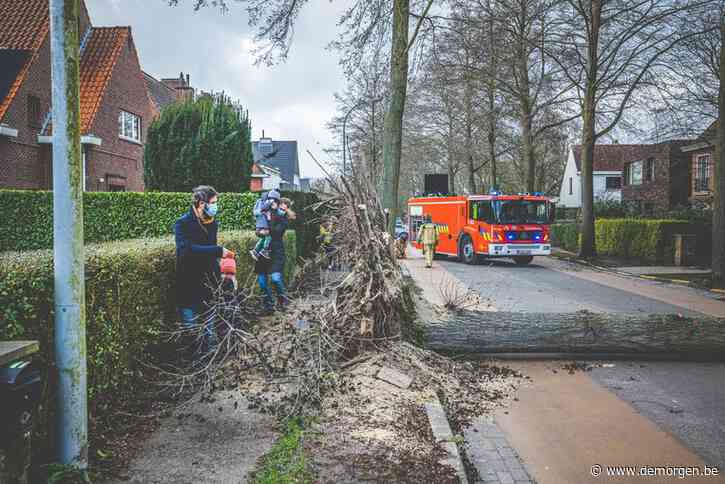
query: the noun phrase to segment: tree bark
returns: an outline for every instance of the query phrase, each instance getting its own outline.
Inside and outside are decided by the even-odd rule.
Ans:
[[[473,122],[473,90],[471,83],[470,74],[466,72],[465,87],[465,153],[468,171],[468,186],[470,194],[477,194],[476,172],[474,164],[472,128]]]
[[[499,54],[495,46],[494,16],[489,13],[487,25],[489,30],[488,34],[489,54],[491,66],[491,72],[488,83],[488,111],[489,127],[488,134],[490,173],[490,190],[497,190],[498,186],[497,171],[496,140],[497,142],[497,115],[493,115],[496,111],[496,88],[497,90],[496,77],[498,74],[498,64],[497,59]],[[492,5],[489,0],[488,6],[489,12],[493,12]]]
[[[595,223],[593,205],[593,168],[594,148],[596,141],[595,123],[596,119],[596,102],[598,66],[598,55],[599,37],[601,22],[601,0],[591,0],[591,21],[589,34],[586,73],[586,90],[584,94],[582,118],[583,116],[582,141],[581,172],[582,218],[581,241],[579,255],[584,258],[590,258],[596,256],[595,234]]]
[[[638,354],[643,353],[694,354],[702,357],[725,354],[725,320],[706,317],[694,319],[675,315],[605,314],[584,312],[560,313],[488,312],[464,311],[449,318],[428,324],[426,328],[427,346],[436,350],[488,353],[505,352],[555,352],[578,353],[596,352]]]
[[[455,156],[453,148],[454,130],[452,118],[449,115],[448,122],[448,134],[447,147],[448,183],[449,193],[455,194],[455,160]]]
[[[719,117],[716,141],[716,151],[714,163],[714,189],[713,212],[712,247],[712,265],[713,277],[716,281],[721,283],[725,281],[725,118],[725,15],[721,15],[720,28],[720,41],[719,72],[719,92],[718,107]]]
[[[388,221],[388,231],[394,235],[395,222],[399,209],[399,195],[400,165],[402,146],[402,126],[407,90],[408,62],[408,37],[410,6],[409,0],[394,0],[394,8],[391,53],[391,99],[385,118],[383,137],[383,170],[384,174],[383,207],[389,210]]]

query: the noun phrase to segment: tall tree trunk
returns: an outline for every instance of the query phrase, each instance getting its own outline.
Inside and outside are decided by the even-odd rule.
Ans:
[[[714,164],[714,189],[712,251],[712,269],[714,279],[719,282],[725,281],[725,117],[725,15],[721,15],[720,28],[721,41],[720,45],[719,72],[719,102],[718,107],[719,117],[716,141],[716,154]]]
[[[517,28],[518,43],[515,67],[517,72],[518,86],[519,111],[522,134],[522,162],[525,172],[525,190],[530,193],[535,191],[536,169],[536,163],[533,146],[532,119],[532,100],[530,90],[529,64],[531,48],[529,42],[529,17],[527,1],[521,1],[519,7],[519,16]]]
[[[496,145],[497,137],[497,121],[498,117],[496,113],[496,92],[497,86],[496,82],[498,53],[495,46],[494,16],[489,13],[488,20],[488,41],[490,49],[491,74],[488,83],[488,113],[489,125],[488,136],[489,152],[490,174],[490,190],[498,190],[497,167]],[[489,12],[493,12],[490,0],[488,6]]]
[[[584,96],[582,117],[583,121],[582,140],[581,178],[582,212],[581,245],[579,252],[580,257],[589,258],[596,256],[595,233],[595,225],[593,205],[593,169],[594,147],[596,140],[596,98],[597,90],[596,86],[598,71],[598,46],[601,21],[601,0],[591,0],[591,23],[588,42],[586,82],[586,89]]]
[[[400,165],[402,146],[402,127],[407,89],[408,63],[408,37],[410,6],[409,0],[394,0],[393,26],[391,52],[391,99],[385,118],[383,137],[383,169],[384,175],[383,206],[389,211],[387,228],[390,233],[394,234],[395,222],[399,209],[399,195]]]
[[[455,167],[455,156],[453,148],[454,131],[453,122],[451,117],[449,117],[448,128],[447,153],[448,179],[448,185],[449,193],[455,194],[455,176],[456,172]]]
[[[521,113],[520,120],[522,127],[522,146],[523,164],[526,170],[526,191],[530,193],[535,192],[536,168],[536,160],[534,154],[532,135],[531,108],[530,110],[529,98],[521,100]]]
[[[465,91],[465,152],[468,175],[468,186],[470,194],[475,194],[477,191],[476,174],[474,163],[473,150],[472,146],[473,142],[472,136],[473,112],[473,88],[472,90],[470,75],[466,72]]]

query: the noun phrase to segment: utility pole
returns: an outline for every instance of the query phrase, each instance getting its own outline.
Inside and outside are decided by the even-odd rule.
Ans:
[[[83,470],[87,469],[88,459],[86,348],[83,215],[83,188],[80,134],[79,51],[79,34],[78,30],[79,0],[50,0],[50,16],[52,83],[53,177],[55,318],[55,353],[58,376],[58,414],[57,438],[59,463]]]

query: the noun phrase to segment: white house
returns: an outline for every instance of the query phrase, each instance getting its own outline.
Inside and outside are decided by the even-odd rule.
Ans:
[[[626,153],[633,145],[611,144],[613,145],[596,145],[594,150],[593,187],[595,201],[603,201],[607,200],[622,201],[621,189],[622,183],[623,160]],[[581,208],[581,157],[582,149],[581,145],[576,145],[570,149],[561,187],[558,206],[569,208]]]

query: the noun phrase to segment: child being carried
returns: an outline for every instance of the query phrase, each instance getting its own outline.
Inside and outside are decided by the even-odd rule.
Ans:
[[[280,198],[280,193],[275,190],[271,190],[260,197],[255,203],[253,214],[255,218],[256,234],[259,239],[254,249],[250,250],[250,254],[254,260],[258,260],[260,256],[270,260],[270,246],[271,242],[270,225],[271,218],[274,211],[278,210]]]

